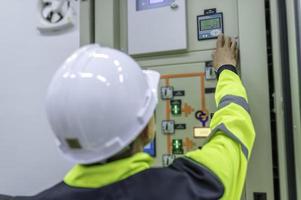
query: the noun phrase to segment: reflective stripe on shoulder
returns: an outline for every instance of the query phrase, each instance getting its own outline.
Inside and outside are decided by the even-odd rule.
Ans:
[[[242,107],[250,114],[250,110],[248,102],[245,99],[245,98],[239,96],[231,95],[227,95],[223,97],[220,102],[218,106],[218,110],[219,110],[225,107],[231,103],[234,103],[240,105]]]
[[[220,131],[227,135],[230,138],[241,145],[241,147],[242,151],[246,158],[247,160],[249,157],[249,151],[247,147],[243,144],[239,138],[228,129],[225,125],[225,124],[221,123],[223,124],[221,124],[214,128],[210,134],[208,141],[210,140],[210,138],[214,136],[216,132]]]

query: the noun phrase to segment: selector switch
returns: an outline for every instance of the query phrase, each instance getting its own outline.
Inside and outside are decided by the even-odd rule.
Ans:
[[[176,156],[172,154],[163,154],[162,159],[163,167],[166,167],[173,163],[173,162],[176,158]]]
[[[161,99],[164,100],[168,100],[173,98],[173,95],[174,91],[173,87],[169,86],[165,87],[161,87]]]
[[[214,70],[212,61],[207,61],[205,64],[205,74],[206,80],[216,80],[216,75],[215,70]]]
[[[175,121],[171,120],[163,120],[161,126],[162,124],[162,132],[165,134],[174,134],[175,132]]]

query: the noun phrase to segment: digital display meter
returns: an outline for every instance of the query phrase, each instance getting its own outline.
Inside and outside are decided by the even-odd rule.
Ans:
[[[209,9],[211,10],[206,10],[204,15],[197,16],[198,34],[198,40],[202,40],[213,39],[217,38],[220,33],[223,33],[223,13],[216,13],[216,9]]]

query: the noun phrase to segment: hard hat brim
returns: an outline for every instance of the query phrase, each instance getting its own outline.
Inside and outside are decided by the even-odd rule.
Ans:
[[[151,88],[153,93],[154,93],[156,100],[156,104],[158,101],[158,88],[160,79],[160,75],[157,71],[151,70],[143,70],[143,72],[146,76],[146,78],[150,88]]]

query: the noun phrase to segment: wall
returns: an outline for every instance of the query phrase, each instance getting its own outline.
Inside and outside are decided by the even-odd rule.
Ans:
[[[36,28],[37,16],[37,0],[9,0],[1,3],[0,22],[0,91],[0,194],[23,195],[27,195],[34,194],[56,183],[61,180],[67,170],[71,167],[71,163],[64,160],[59,154],[53,141],[53,136],[45,116],[44,106],[44,102],[47,86],[54,72],[69,54],[79,46],[79,37],[78,28],[72,31],[64,34],[53,36],[41,36]]]

